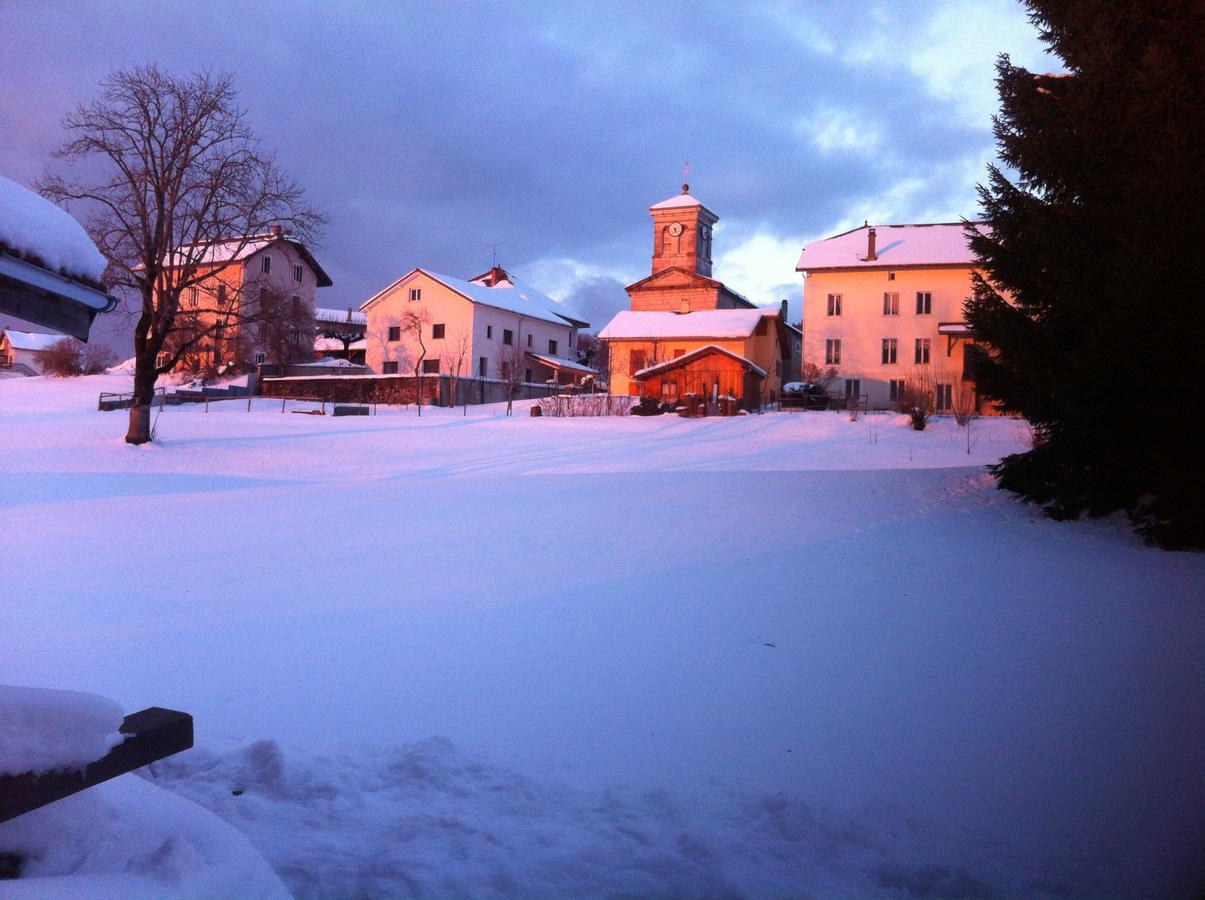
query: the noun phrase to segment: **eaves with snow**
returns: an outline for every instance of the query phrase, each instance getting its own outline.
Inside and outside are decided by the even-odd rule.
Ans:
[[[976,265],[976,259],[968,243],[963,222],[945,223],[865,226],[805,245],[795,270],[803,272],[860,269]],[[972,223],[985,234],[988,227],[981,223]],[[870,236],[874,231],[873,246]]]
[[[97,313],[113,310],[118,300],[107,294],[100,280],[105,267],[105,261],[79,222],[68,213],[22,185],[0,176],[0,311],[86,341],[92,320]]]

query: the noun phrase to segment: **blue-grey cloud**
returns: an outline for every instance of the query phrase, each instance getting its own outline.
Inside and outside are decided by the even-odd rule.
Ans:
[[[722,217],[716,260],[730,252],[732,286],[767,304],[800,284],[793,271],[798,244],[856,216],[974,215],[972,186],[992,148],[989,124],[976,110],[990,108],[991,66],[997,50],[1037,52],[1022,9],[1005,0],[969,5],[953,0],[834,8],[825,3],[692,4],[296,4],[267,0],[260,3],[7,3],[5,10],[6,51],[0,59],[1,172],[28,182],[50,164],[49,152],[62,138],[57,121],[111,68],[153,61],[182,72],[206,66],[234,72],[250,122],[333,221],[317,254],[336,282],[321,301],[328,306],[354,305],[415,264],[460,276],[486,269],[495,242],[503,264],[520,272],[548,270],[548,260],[574,261],[579,283],[536,286],[604,312],[617,301],[605,291],[647,272],[650,240],[647,206],[675,192],[683,159],[690,159],[692,190]]]

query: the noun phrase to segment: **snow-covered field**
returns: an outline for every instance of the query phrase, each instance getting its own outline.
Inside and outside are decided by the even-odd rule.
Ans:
[[[124,389],[128,376],[0,381],[0,682],[98,692],[130,711],[155,704],[195,715],[197,748],[153,767],[151,778],[238,826],[297,896],[1190,896],[1205,884],[1205,557],[1146,549],[1117,521],[1054,524],[996,491],[981,465],[1024,446],[1025,427],[1010,419],[981,421],[968,457],[962,430],[946,419],[917,434],[897,417],[807,413],[719,419],[505,419],[497,407],[343,418],[283,414],[271,400],[164,409],[154,446],[126,447],[123,413],[95,413],[97,391]]]

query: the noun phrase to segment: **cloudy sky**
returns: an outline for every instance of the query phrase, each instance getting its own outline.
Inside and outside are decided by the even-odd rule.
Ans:
[[[501,263],[602,326],[627,301],[622,286],[648,274],[651,243],[648,206],[677,192],[686,160],[692,193],[721,217],[715,238],[716,276],[761,304],[788,297],[797,318],[801,281],[793,270],[802,244],[863,222],[952,221],[977,212],[974,189],[993,153],[994,59],[1001,52],[1038,71],[1057,70],[1014,0],[828,3],[678,2],[489,3],[79,2],[0,0],[5,50],[0,56],[0,174],[29,184],[49,166],[64,114],[94,93],[96,81],[115,67],[153,62],[182,73],[206,66],[233,72],[251,124],[332,221],[315,253],[335,282],[319,295],[322,306],[355,306],[416,264],[457,277],[485,271],[496,243]]]

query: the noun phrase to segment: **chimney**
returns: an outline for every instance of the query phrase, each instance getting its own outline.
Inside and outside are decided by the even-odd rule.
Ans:
[[[273,224],[275,225],[270,226],[270,233],[272,237],[281,237],[283,234],[283,230],[281,226],[277,224]]]
[[[877,259],[876,254],[876,231],[874,227],[870,227],[867,236],[867,250],[866,261],[873,261]]]
[[[788,320],[788,301],[785,299],[780,299],[780,314],[783,322],[786,323]]]

